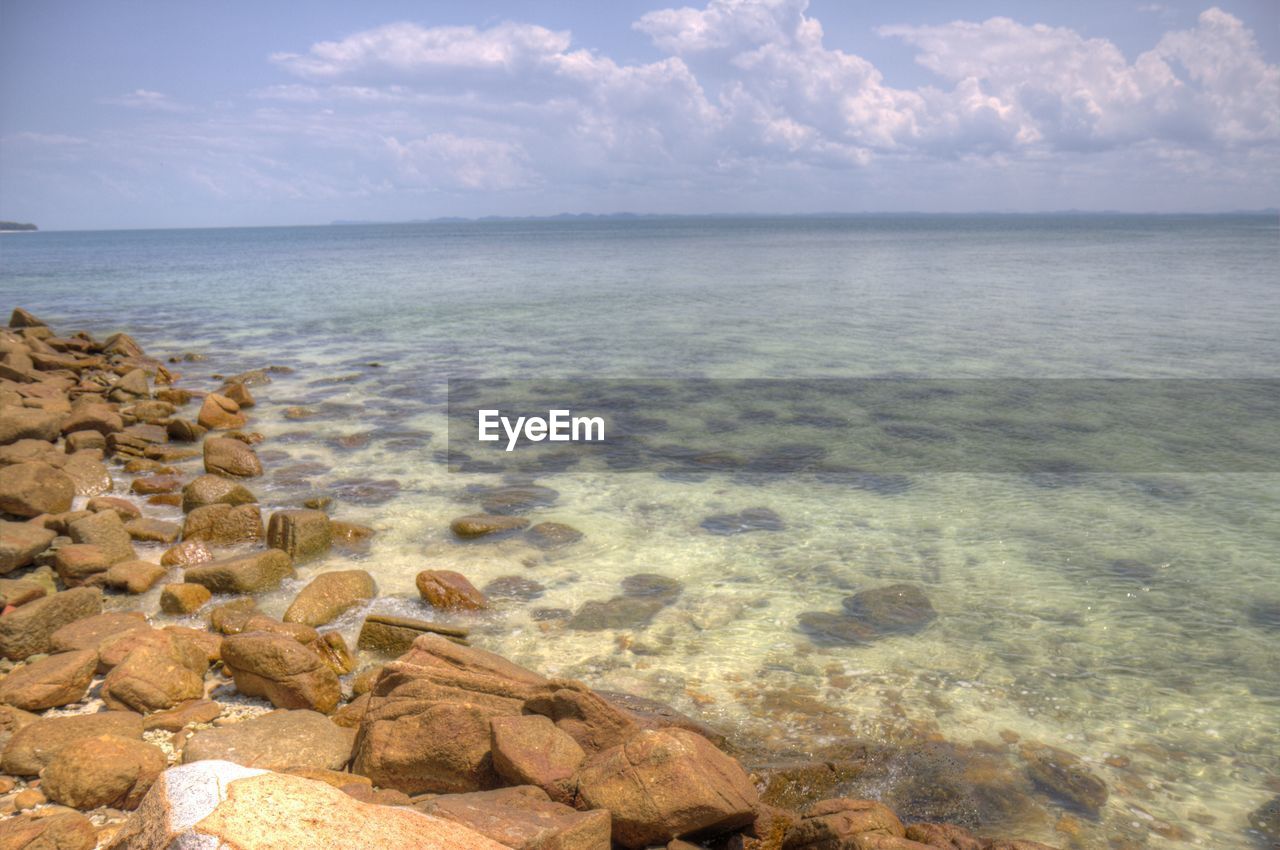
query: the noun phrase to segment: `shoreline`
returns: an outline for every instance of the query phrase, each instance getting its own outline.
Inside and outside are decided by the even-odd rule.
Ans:
[[[329,518],[321,506],[264,506],[252,492],[253,480],[264,472],[254,447],[259,441],[251,431],[252,378],[224,385],[225,394],[192,392],[172,383],[166,365],[145,355],[133,340],[120,333],[100,343],[84,337],[60,339],[38,329],[46,326],[36,318],[15,310],[15,320],[27,328],[6,336],[5,381],[20,386],[11,392],[23,406],[11,446],[24,440],[49,443],[45,450],[32,443],[22,444],[25,459],[9,465],[42,464],[72,481],[75,505],[100,500],[89,511],[45,510],[27,516],[21,524],[55,534],[42,544],[44,533],[27,540],[18,560],[30,560],[14,567],[5,575],[5,598],[16,602],[5,618],[33,603],[46,610],[56,607],[48,602],[66,593],[79,594],[73,605],[59,604],[77,616],[57,624],[63,627],[94,619],[106,632],[89,629],[72,648],[35,663],[44,664],[38,685],[56,672],[62,689],[57,697],[21,695],[29,706],[66,697],[84,677],[85,652],[96,653],[93,676],[80,693],[105,693],[106,708],[146,709],[150,718],[160,714],[169,725],[184,721],[174,732],[173,750],[184,749],[203,732],[234,729],[237,724],[217,720],[251,720],[250,716],[226,715],[221,705],[231,702],[237,692],[257,696],[293,713],[319,711],[353,725],[338,728],[355,729],[351,751],[364,772],[383,779],[363,790],[344,788],[349,798],[396,809],[412,802],[440,811],[441,802],[412,798],[432,791],[422,785],[462,793],[478,793],[493,783],[511,784],[508,778],[491,773],[464,778],[466,769],[442,770],[440,764],[457,765],[450,754],[439,754],[427,769],[420,753],[390,753],[379,723],[397,723],[394,717],[430,715],[432,711],[457,713],[458,706],[483,706],[483,735],[474,735],[477,748],[488,734],[496,734],[490,726],[495,717],[541,717],[551,722],[529,733],[543,736],[537,753],[567,748],[566,736],[584,751],[584,759],[566,775],[546,781],[542,803],[553,805],[557,795],[573,804],[583,804],[577,792],[567,796],[563,784],[582,772],[583,764],[608,761],[602,756],[625,744],[644,727],[634,712],[580,684],[549,680],[478,650],[452,655],[455,644],[438,637],[416,638],[411,632],[433,630],[395,622],[374,622],[370,637],[357,642],[357,649],[388,648],[387,660],[406,651],[413,659],[373,667],[377,677],[365,671],[350,684],[352,700],[337,676],[355,673],[354,660],[344,642],[316,631],[334,619],[333,611],[345,600],[348,608],[374,599],[371,577],[359,570],[331,571],[321,575],[343,577],[330,580],[309,594],[315,579],[299,594],[316,613],[285,614],[284,623],[257,613],[255,605],[225,603],[230,595],[263,592],[293,573],[293,565],[321,555],[334,545],[358,545],[372,530]],[[936,835],[923,827],[910,834],[888,811],[861,803],[843,808],[811,810],[811,818],[767,812],[758,799],[762,789],[770,800],[784,799],[800,810],[840,784],[842,771],[857,771],[867,760],[885,755],[872,753],[860,743],[862,759],[830,759],[775,765],[746,779],[756,795],[744,785],[742,767],[709,744],[692,756],[694,767],[685,772],[685,781],[695,782],[728,773],[727,785],[709,798],[740,795],[739,807],[697,827],[671,826],[671,838],[688,833],[719,832],[716,846],[767,847],[773,845],[748,843],[787,833],[803,835],[833,828],[830,823],[850,821],[849,812],[875,812],[855,822],[875,824],[868,834],[901,839],[897,844],[876,838],[856,839],[857,831],[844,836],[857,847],[958,847],[967,834],[952,828]],[[119,608],[132,596],[113,596],[108,614],[92,613],[94,587],[123,588],[126,592],[168,582],[183,586],[165,595],[174,611],[210,613],[214,633],[185,627],[144,628]],[[1073,756],[1050,748],[1032,749],[1023,758],[1038,767],[1042,782],[1059,785],[1059,793],[1077,796],[1076,803],[1097,809],[1099,796],[1105,800],[1106,786]],[[66,487],[50,473],[28,467],[22,482],[24,503],[6,501],[5,510],[17,505],[22,511],[61,506]],[[426,581],[419,575],[418,587],[425,601],[433,598],[446,608],[478,602],[475,590],[463,576],[436,571]],[[133,502],[118,503],[107,494],[120,490],[126,480],[131,491],[164,508],[183,507],[181,525],[144,515],[125,519]],[[654,704],[632,703],[645,708],[660,737],[673,723],[707,731],[705,727],[671,710],[655,711]],[[186,671],[184,692],[167,693],[173,682],[156,680],[156,669]],[[483,526],[510,525],[510,520],[493,514],[460,527],[465,535]],[[134,544],[164,550],[159,565],[135,559]],[[476,729],[477,714],[455,716],[439,729]],[[28,580],[22,588],[7,583],[44,570],[41,596]],[[144,761],[155,757],[132,746],[113,743],[126,757]],[[127,837],[105,842],[96,834],[92,846],[143,847]],[[137,781],[129,786],[125,800],[141,805],[147,791]],[[611,808],[616,822],[636,822],[624,801]],[[68,672],[64,665],[47,663],[78,651],[80,667]],[[998,848],[1037,848],[1045,844],[994,842],[970,846]],[[26,727],[35,722],[10,713],[7,725]],[[485,802],[490,810],[508,811],[513,801]],[[425,710],[408,715],[397,714],[405,701]],[[214,706],[202,703],[216,691],[219,716],[208,717]],[[49,547],[64,531],[69,542],[50,553]],[[496,760],[492,741],[477,761]],[[922,747],[961,747],[941,741],[921,741]],[[627,841],[648,840],[655,833],[627,834]],[[339,763],[330,750],[327,763],[344,770],[348,758]],[[326,773],[316,779],[336,787],[339,780]],[[62,468],[47,462],[53,452],[62,456]],[[930,842],[912,845],[904,836],[912,835]],[[30,367],[17,356],[25,344]],[[770,754],[754,753],[755,762],[767,761]],[[68,793],[55,782],[56,794],[65,798]],[[702,743],[681,741],[682,745],[701,749]],[[0,681],[0,694],[14,675]],[[209,590],[219,592],[212,603],[206,596]],[[465,763],[479,771],[475,757]],[[177,582],[180,566],[187,581]],[[111,455],[111,467],[104,464],[103,455]],[[101,669],[110,655],[110,672]],[[52,337],[62,350],[44,341]],[[290,785],[290,793],[307,793]],[[5,407],[15,408],[12,395]],[[749,824],[743,806],[752,813]],[[65,470],[74,461],[73,475]],[[42,710],[59,712],[58,705]],[[547,732],[549,724],[561,733]],[[615,775],[626,771],[615,765]],[[0,634],[6,631],[0,617]],[[230,647],[231,660],[223,653]],[[308,768],[329,771],[336,768]]]

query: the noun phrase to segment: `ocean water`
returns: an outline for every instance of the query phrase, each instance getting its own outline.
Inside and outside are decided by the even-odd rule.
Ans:
[[[507,481],[501,472],[449,472],[445,409],[449,378],[564,379],[1280,379],[1280,229],[1274,216],[857,217],[853,218],[606,220],[26,234],[0,237],[0,291],[63,330],[130,331],[157,357],[196,351],[209,359],[175,365],[187,387],[216,389],[216,375],[279,365],[251,413],[269,475],[253,486],[267,505],[292,505],[315,493],[335,496],[334,515],[377,528],[370,552],[315,561],[264,606],[279,613],[302,582],[324,570],[361,566],[376,575],[382,595],[372,609],[426,616],[412,579],[423,568],[459,569],[478,586],[513,575],[542,585],[536,600],[500,600],[489,613],[444,618],[471,627],[477,642],[547,672],[667,701],[724,729],[746,754],[837,757],[861,741],[887,746],[889,755],[844,790],[881,795],[916,817],[950,818],[1067,847],[1257,846],[1246,816],[1280,788],[1280,475],[1236,466],[1227,471],[1016,474],[917,471],[887,477],[558,471],[535,478],[558,495],[526,515],[572,525],[586,536],[564,549],[540,550],[519,535],[490,544],[453,541],[448,521],[478,509],[478,489]],[[850,646],[799,628],[804,614],[839,611],[845,596],[902,581],[922,588],[938,615],[924,630]],[[1072,752],[1109,785],[1110,797],[1095,817],[1030,781],[1021,749],[1034,741]],[[592,631],[570,628],[583,603],[618,597],[625,577],[645,573],[678,579],[682,591],[643,625]],[[793,422],[771,420],[766,438],[812,448],[840,438],[814,411],[792,410]],[[779,527],[726,536],[707,532],[705,518],[755,508],[774,511]],[[339,622],[351,641],[364,611]]]

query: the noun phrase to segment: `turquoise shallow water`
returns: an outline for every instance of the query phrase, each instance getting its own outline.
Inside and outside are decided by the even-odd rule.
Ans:
[[[665,700],[716,721],[742,741],[798,753],[833,752],[854,739],[901,743],[935,735],[979,749],[945,754],[969,782],[999,789],[959,801],[903,789],[909,773],[941,769],[926,756],[903,757],[861,788],[910,800],[923,815],[977,816],[1060,846],[1250,846],[1246,814],[1274,793],[1280,769],[1280,476],[1262,473],[1009,475],[913,472],[882,487],[831,477],[560,472],[537,477],[559,496],[529,516],[569,523],[586,533],[583,542],[547,553],[519,538],[465,547],[450,540],[448,520],[477,508],[469,487],[500,482],[499,474],[450,474],[445,463],[445,384],[450,377],[769,378],[1280,378],[1280,245],[1275,217],[988,217],[539,222],[6,235],[0,239],[0,285],[8,303],[28,307],[63,329],[130,330],[156,355],[198,351],[209,361],[180,365],[192,387],[214,388],[213,375],[274,364],[293,368],[259,389],[253,422],[272,473],[256,487],[266,501],[287,505],[315,491],[338,496],[337,515],[374,524],[380,535],[361,563],[379,578],[382,609],[421,614],[412,579],[424,567],[458,568],[479,584],[516,574],[545,586],[538,600],[506,602],[470,622],[487,645],[537,667]],[[848,594],[898,581],[923,587],[939,616],[925,630],[860,646],[829,645],[796,627],[806,612],[837,612]],[[1027,783],[1013,734],[1075,752],[1110,786],[1110,799],[1094,820]],[[633,573],[657,573],[682,580],[683,592],[642,627],[581,632],[545,612],[614,597]],[[760,507],[776,512],[783,528],[726,536],[706,533],[706,517]],[[361,479],[397,482],[375,505]],[[338,555],[304,568],[302,579],[352,560]],[[286,408],[312,407],[315,418],[289,420]],[[801,424],[803,443],[822,439],[822,430]],[[293,587],[267,603],[283,607]]]

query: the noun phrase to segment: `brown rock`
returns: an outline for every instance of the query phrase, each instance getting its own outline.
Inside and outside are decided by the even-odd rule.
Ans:
[[[415,641],[424,635],[433,634],[441,635],[454,640],[464,640],[467,634],[466,630],[441,625],[417,619],[378,614],[369,614],[363,623],[357,642],[358,648],[387,655],[397,656],[409,651]]]
[[[261,476],[263,472],[262,464],[255,452],[242,441],[231,438],[207,437],[203,443],[204,465],[206,472],[240,478]]]
[[[99,512],[108,510],[113,511],[125,522],[141,517],[141,509],[133,503],[123,498],[108,496],[97,496],[89,499],[86,505],[87,509],[93,512]]]
[[[494,771],[490,754],[489,720],[508,712],[467,703],[439,702],[427,703],[420,712],[390,717],[390,708],[384,704],[375,706],[378,697],[376,689],[361,725],[353,756],[353,772],[368,776],[375,785],[397,789],[411,795],[425,792],[442,793],[459,793],[498,787],[502,782]]]
[[[56,514],[70,510],[75,493],[75,483],[68,475],[45,462],[28,462],[10,465],[0,468],[0,510],[21,517],[33,517],[43,514]]]
[[[97,431],[83,430],[67,434],[65,441],[68,453],[72,453],[87,450],[93,450],[105,453],[107,449],[107,443],[105,437]]]
[[[181,615],[193,613],[211,599],[212,594],[206,587],[192,583],[174,583],[166,585],[161,594],[160,601],[161,610],[168,614]]]
[[[1109,795],[1105,782],[1094,774],[1079,758],[1063,750],[1051,747],[1026,748],[1020,752],[1026,764],[1028,774],[1036,784],[1055,796],[1088,812],[1095,813],[1106,803]]]
[[[945,850],[984,850],[985,843],[961,827],[949,824],[917,823],[906,828],[905,833],[907,838],[930,847],[941,848]]]
[[[102,604],[101,590],[94,588],[76,588],[34,600],[0,617],[0,655],[13,660],[22,660],[34,654],[50,652],[50,639],[54,632],[66,624],[100,613]]]
[[[113,486],[111,475],[96,452],[82,451],[70,456],[62,466],[62,472],[72,479],[76,494],[83,496],[94,496],[110,491]]]
[[[102,698],[109,708],[136,711],[143,714],[169,709],[181,703],[204,696],[203,679],[209,663],[205,652],[178,635],[165,631],[154,631],[129,652],[107,675],[102,685]]]
[[[42,775],[42,787],[53,801],[78,809],[92,809],[104,806],[127,810],[135,809],[166,765],[166,757],[160,749],[138,740],[107,734],[73,742],[57,752]]]
[[[330,622],[346,611],[376,596],[376,585],[371,575],[365,570],[347,570],[322,573],[301,590],[284,615],[284,622],[316,626]]]
[[[560,803],[552,802],[540,789],[524,786],[482,792],[442,795],[424,801],[415,807],[420,811],[461,824],[508,847],[524,850],[610,850],[610,813],[601,810],[580,812]]]
[[[107,711],[93,714],[43,718],[22,727],[13,734],[0,757],[0,767],[5,773],[17,776],[34,776],[47,766],[57,752],[75,741],[107,734],[141,740],[143,729],[141,716],[132,712]]]
[[[104,578],[105,586],[131,594],[139,594],[144,593],[164,578],[168,572],[166,568],[151,562],[135,560],[122,562],[112,565],[106,572]]]
[[[241,484],[218,475],[206,474],[198,477],[184,487],[182,493],[183,498],[182,505],[184,512],[189,512],[199,507],[216,504],[225,504],[233,506],[249,504],[257,502],[256,496]]]
[[[60,431],[61,415],[29,407],[6,406],[0,408],[0,446],[26,439],[31,439],[46,442],[57,441]]]
[[[223,727],[199,731],[189,740],[183,750],[183,764],[208,759],[221,759],[246,766],[274,770],[291,770],[299,768],[342,769],[349,761],[355,730],[339,727],[323,714],[308,710],[277,710]]]
[[[50,589],[40,582],[29,578],[23,579],[0,579],[0,609],[7,607],[17,607],[47,595]]]
[[[435,608],[445,610],[479,610],[488,606],[488,601],[480,591],[461,573],[447,570],[428,570],[419,573],[416,578],[416,584],[421,597]]]
[[[105,642],[123,633],[150,630],[145,617],[141,612],[112,611],[89,616],[63,626],[51,634],[49,641],[50,649],[55,652],[66,652],[82,650],[89,650],[101,655]],[[106,668],[100,667],[100,671],[105,672]]]
[[[110,563],[128,560],[135,560],[137,557],[132,545],[131,537],[120,518],[115,512],[106,511],[88,515],[69,524],[68,533],[74,543],[90,544],[99,547]]]
[[[333,545],[349,551],[363,551],[367,549],[375,532],[372,528],[354,523],[336,520],[330,520],[330,526]]]
[[[317,654],[288,637],[262,632],[244,632],[224,639],[222,647],[222,659],[234,676],[237,689],[248,695],[264,697],[280,708],[305,708],[327,713],[332,712],[340,699],[341,691],[336,674]]]
[[[286,510],[273,513],[270,518],[267,535],[268,545],[286,551],[296,563],[302,563],[324,554],[330,547],[332,538],[329,519],[321,510]]]
[[[626,848],[640,848],[688,835],[720,832],[742,827],[754,820],[753,808],[757,802],[756,790],[739,764],[696,734],[679,729],[637,732],[624,744],[597,754],[584,765],[579,778],[579,800],[586,807],[608,809],[613,815],[613,840]]]
[[[110,568],[111,562],[99,546],[88,544],[65,544],[54,551],[53,566],[59,577],[67,587],[76,587],[88,584],[100,584],[97,580]]]
[[[131,370],[118,378],[112,388],[114,396],[116,392],[123,396],[138,397],[150,397],[150,389],[145,372],[140,368]]]
[[[213,551],[208,544],[202,541],[184,541],[168,549],[161,557],[161,566],[192,566],[210,562],[215,559]]]
[[[805,810],[801,822],[787,834],[787,845],[799,848],[821,848],[829,846],[839,846],[841,842],[852,842],[857,835],[872,833],[888,837],[903,838],[906,830],[893,812],[884,805],[873,801],[838,798],[816,802]]]
[[[54,531],[29,523],[11,522],[0,520],[0,575],[32,564],[37,556],[50,546],[56,535]]]
[[[583,533],[569,525],[555,522],[541,522],[529,528],[526,534],[526,539],[535,546],[542,549],[555,549],[570,545],[582,539]]]
[[[453,533],[458,537],[464,539],[474,539],[505,534],[527,527],[531,523],[526,517],[479,514],[458,517],[452,521],[450,527]]]
[[[247,387],[241,383],[229,383],[222,389],[222,394],[236,403],[241,409],[255,406],[255,400]]]
[[[491,746],[494,769],[503,780],[513,785],[530,785],[538,787],[559,802],[572,803],[576,792],[576,773],[586,758],[586,753],[570,735],[556,727],[549,718],[538,715],[494,717],[491,721]]]
[[[185,582],[202,585],[214,593],[248,594],[273,589],[285,579],[294,577],[295,573],[288,555],[276,548],[223,559],[187,568],[185,572]]]
[[[178,539],[181,528],[178,524],[151,518],[141,518],[128,521],[125,525],[126,531],[133,540],[144,542],[173,543]]]
[[[179,442],[197,442],[207,434],[208,429],[191,420],[180,418],[171,418],[166,426],[167,433],[171,440]]]
[[[175,474],[159,474],[135,479],[130,486],[131,492],[141,495],[150,495],[175,492],[183,486],[182,478]]]
[[[97,834],[92,822],[82,814],[67,809],[50,813],[25,814],[0,821],[0,848],[7,850],[93,850],[97,845]]]
[[[200,425],[211,430],[230,430],[244,427],[247,420],[240,412],[240,407],[235,401],[222,395],[211,393],[205,399],[198,414],[197,421]]]
[[[217,546],[228,546],[259,541],[263,536],[263,528],[260,510],[256,504],[241,505],[234,507],[224,504],[216,504],[193,509],[186,517],[182,532],[183,540],[201,540]]]
[[[99,402],[73,404],[71,412],[62,422],[61,429],[64,434],[85,431],[95,431],[104,437],[123,430],[125,425],[122,418],[112,405]]]
[[[77,651],[52,655],[17,668],[0,682],[0,701],[26,711],[39,711],[80,701],[84,697],[93,678],[97,663],[97,653],[92,651]]]
[[[144,728],[148,731],[157,729],[172,732],[177,732],[191,725],[211,723],[222,714],[222,706],[214,700],[202,699],[187,700],[171,709],[151,714],[144,719]]]

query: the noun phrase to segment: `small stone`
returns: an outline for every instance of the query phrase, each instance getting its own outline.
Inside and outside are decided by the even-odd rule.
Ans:
[[[108,510],[114,511],[126,523],[141,516],[141,509],[134,503],[122,498],[110,496],[98,496],[89,499],[86,505],[87,509],[93,512]]]
[[[10,522],[0,520],[0,573],[7,573],[33,563],[37,555],[45,551],[57,536],[54,531],[26,522]]]
[[[209,562],[215,559],[213,551],[208,544],[202,541],[184,541],[168,549],[161,557],[161,566],[192,566]]]
[[[181,476],[172,474],[161,474],[135,479],[130,486],[131,492],[141,495],[149,495],[174,492],[180,489],[183,485]]]
[[[346,570],[323,573],[311,581],[296,597],[286,612],[283,618],[286,623],[298,623],[310,626],[318,626],[332,621],[346,611],[376,596],[376,585],[372,576],[365,570]]]
[[[512,599],[526,602],[541,597],[546,591],[545,586],[538,582],[523,576],[515,575],[499,576],[483,587],[483,593],[490,599]]]
[[[211,430],[230,430],[244,427],[247,420],[240,412],[240,407],[235,401],[222,395],[212,393],[206,396],[198,415],[197,420],[200,425]]]
[[[259,592],[275,588],[286,578],[293,578],[295,574],[289,555],[278,549],[269,549],[264,551],[222,559],[186,569],[184,581],[204,586],[214,593],[231,593],[242,594]]]
[[[111,562],[99,546],[88,544],[64,544],[54,551],[53,566],[62,582],[68,587],[76,587],[88,584],[100,583],[96,579],[104,574],[111,567]]]
[[[254,494],[241,484],[218,475],[206,474],[198,477],[183,488],[182,494],[183,498],[182,505],[184,512],[189,512],[199,507],[215,504],[225,504],[233,506],[255,503],[257,499]]]
[[[107,587],[131,594],[142,594],[166,577],[168,570],[164,567],[154,563],[140,560],[134,560],[114,564],[106,572],[104,582]]]
[[[207,437],[203,443],[204,464],[205,472],[240,478],[261,476],[263,472],[261,461],[253,450],[240,440],[224,437]]]
[[[318,557],[329,550],[332,540],[329,516],[318,510],[283,510],[271,514],[267,531],[267,541],[269,546],[280,549],[288,553],[295,563],[302,563]]]
[[[214,504],[193,509],[186,517],[182,531],[183,540],[201,540],[216,546],[229,546],[237,544],[257,542],[262,539],[264,531],[259,507],[255,503],[233,506],[225,504]]]
[[[479,610],[487,607],[488,603],[483,594],[473,586],[469,580],[458,572],[447,570],[428,570],[419,573],[416,578],[416,585],[422,598],[435,608],[443,610]]]
[[[115,512],[105,511],[92,514],[70,523],[68,527],[68,534],[74,543],[91,544],[98,547],[111,563],[136,559],[131,537],[120,518]]]
[[[464,539],[473,539],[503,535],[525,528],[531,523],[525,517],[477,514],[457,518],[452,521],[450,527],[452,532],[458,537]]]
[[[151,542],[170,544],[176,541],[181,531],[181,526],[175,523],[149,518],[140,518],[131,520],[125,524],[125,529],[134,541]]]
[[[204,586],[186,582],[167,584],[162,591],[160,599],[161,610],[171,615],[184,615],[193,613],[211,599],[212,593]]]

